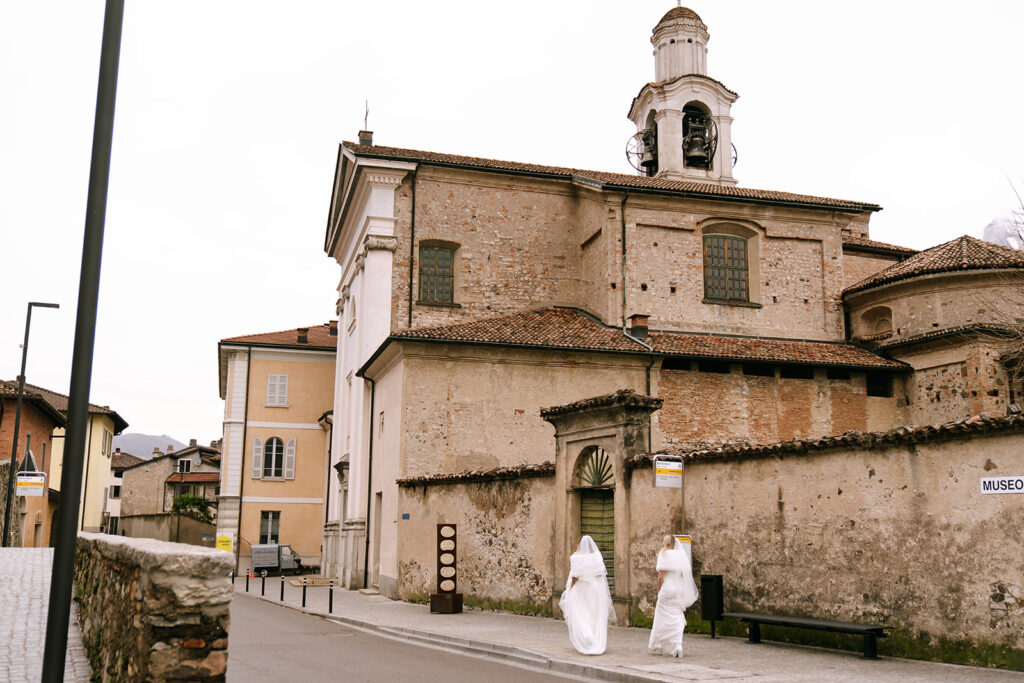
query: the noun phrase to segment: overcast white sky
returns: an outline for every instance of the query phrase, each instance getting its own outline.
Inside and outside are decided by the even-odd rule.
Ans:
[[[630,173],[622,150],[633,129],[626,116],[632,98],[653,75],[650,30],[674,2],[667,0],[521,0],[517,2],[199,2],[128,0],[125,18],[91,401],[117,409],[135,431],[207,442],[220,436],[223,407],[218,395],[216,345],[220,338],[321,323],[333,318],[339,269],[321,250],[338,141],[356,139],[367,98],[377,144]],[[732,124],[740,185],[876,202],[886,208],[872,219],[872,238],[922,249],[982,229],[994,216],[1008,213],[1015,201],[1007,179],[1024,180],[1024,105],[1019,41],[1024,22],[1024,2],[824,2],[703,0],[689,3],[710,28],[709,74],[740,94]],[[27,381],[68,393],[103,11],[101,0],[0,1],[0,317],[0,379],[18,375],[26,305],[29,300],[58,302],[61,310],[34,311]]]

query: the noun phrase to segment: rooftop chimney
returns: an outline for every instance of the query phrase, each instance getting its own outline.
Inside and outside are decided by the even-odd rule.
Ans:
[[[193,439],[195,438],[191,439],[190,438],[189,447],[196,447],[197,445],[197,439]]]
[[[373,131],[362,130],[358,132],[359,143],[360,145],[371,146],[373,145],[372,139]]]
[[[118,446],[116,449],[115,447],[115,454],[120,454],[121,450]]]
[[[152,455],[154,457],[159,457],[163,455],[163,454],[159,449],[158,447],[154,447]]]
[[[304,327],[302,328],[297,328],[297,342],[300,344],[308,344],[308,337],[309,327]]]
[[[166,453],[168,454],[173,452],[174,451],[174,447],[173,444],[169,444],[166,448]]]
[[[328,322],[329,328],[329,336],[337,336],[338,332],[338,320],[333,320]]]
[[[640,338],[644,338],[648,337],[648,322],[649,316],[644,314],[634,314],[629,317],[630,325],[630,334],[635,337]]]

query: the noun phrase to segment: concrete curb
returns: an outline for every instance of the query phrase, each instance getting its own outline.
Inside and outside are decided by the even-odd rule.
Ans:
[[[323,611],[280,602],[267,596],[250,594],[249,596],[277,605],[362,630],[419,643],[459,650],[467,653],[532,669],[593,680],[621,683],[664,683],[667,678],[623,671],[621,669],[587,665],[550,657],[544,653],[494,642],[472,639],[409,628],[391,626],[361,619],[333,614]]]

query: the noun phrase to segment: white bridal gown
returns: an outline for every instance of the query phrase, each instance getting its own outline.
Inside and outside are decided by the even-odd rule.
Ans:
[[[690,560],[678,539],[673,549],[660,551],[657,562],[657,570],[666,572],[657,600],[653,625],[649,643],[649,650],[654,653],[681,657],[683,634],[686,625],[684,610],[694,603],[698,596],[698,590],[693,578]]]
[[[590,536],[583,536],[576,552],[571,555],[569,577],[559,603],[567,624],[571,643],[581,654],[594,655],[603,654],[606,648],[608,622],[616,622],[603,559],[595,543]],[[573,586],[573,578],[578,579]]]

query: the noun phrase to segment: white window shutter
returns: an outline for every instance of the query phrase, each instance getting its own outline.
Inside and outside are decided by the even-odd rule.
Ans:
[[[251,474],[252,478],[260,478],[262,474],[263,464],[263,451],[264,447],[262,439],[255,437],[253,443],[252,472]]]
[[[278,401],[277,405],[283,406],[287,406],[288,380],[288,375],[278,375],[278,383],[277,392]]]
[[[266,401],[266,405],[276,405],[277,401],[277,375],[271,374],[268,377]]]
[[[296,439],[292,438],[286,443],[284,463],[284,478],[287,480],[294,479],[296,448]]]

